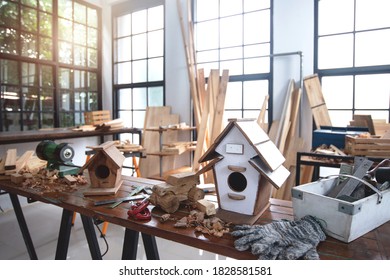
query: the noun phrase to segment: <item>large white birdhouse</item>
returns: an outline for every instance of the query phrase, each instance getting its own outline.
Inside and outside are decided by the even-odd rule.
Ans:
[[[120,187],[122,183],[122,168],[125,158],[121,152],[116,148],[113,141],[109,141],[99,146],[91,147],[95,152],[92,158],[82,167],[80,171],[87,169],[89,174],[91,185],[90,189],[85,192],[84,191],[84,195],[102,195],[115,194]]]
[[[282,165],[285,159],[278,149],[261,128],[253,119],[248,120],[230,120],[227,126],[217,138],[213,144],[199,160],[199,162],[208,162],[207,170],[212,164],[219,207],[217,215],[226,221],[253,224],[269,205],[269,201],[272,189],[272,186],[279,189],[289,176],[289,171]]]

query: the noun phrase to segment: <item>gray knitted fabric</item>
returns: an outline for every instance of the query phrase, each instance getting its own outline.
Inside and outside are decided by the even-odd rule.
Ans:
[[[268,260],[279,259],[285,259],[290,260],[303,258],[304,259],[320,259],[316,249],[318,243],[326,239],[326,235],[322,229],[320,222],[312,216],[308,215],[297,221],[277,221],[264,225],[242,225],[236,226],[231,234],[235,237],[240,237],[234,243],[236,250],[243,251],[250,249],[252,253],[262,259]]]

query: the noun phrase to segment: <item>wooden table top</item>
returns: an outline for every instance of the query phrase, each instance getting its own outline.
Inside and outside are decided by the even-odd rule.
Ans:
[[[9,180],[0,181],[0,189],[39,201],[56,205],[62,208],[82,214],[86,216],[105,221],[151,235],[236,259],[257,259],[249,251],[243,252],[238,251],[233,247],[234,238],[229,234],[225,234],[220,238],[201,233],[195,232],[194,228],[175,228],[172,221],[161,222],[159,216],[164,214],[159,208],[149,205],[152,212],[152,219],[146,222],[133,220],[128,218],[127,211],[130,207],[130,203],[122,203],[118,207],[111,209],[104,205],[100,206],[94,206],[94,202],[113,198],[113,196],[92,196],[84,197],[83,192],[89,187],[85,186],[70,187],[59,185],[52,189],[26,188],[16,185]],[[390,259],[390,222],[387,223],[348,244],[329,237],[317,247],[321,259],[341,259],[366,260],[373,259],[377,260]],[[271,199],[271,204],[256,223],[263,224],[282,219],[293,220],[293,209],[290,201]],[[124,183],[114,197],[126,197],[132,189],[132,185],[138,183],[131,180],[132,177],[124,177]],[[188,210],[182,208],[172,215],[178,219],[188,215]]]

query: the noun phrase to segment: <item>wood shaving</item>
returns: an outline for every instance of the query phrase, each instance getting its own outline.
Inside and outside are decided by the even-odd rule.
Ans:
[[[230,223],[226,223],[220,219],[214,216],[205,219],[205,215],[203,212],[199,212],[195,210],[192,210],[189,215],[182,218],[175,223],[173,227],[179,228],[183,228],[194,227],[196,232],[200,232],[217,237],[222,237],[224,233],[228,233],[230,230]]]

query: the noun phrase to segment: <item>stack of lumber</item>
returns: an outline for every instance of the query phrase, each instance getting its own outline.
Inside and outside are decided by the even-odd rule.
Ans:
[[[8,149],[6,153],[2,158],[0,162],[0,174],[2,178],[9,179],[8,175],[16,174],[24,170],[25,171],[31,173],[37,173],[41,169],[46,167],[47,163],[46,161],[40,159],[34,155],[35,151],[27,151],[19,157],[17,155],[17,149]]]
[[[223,122],[223,115],[225,107],[225,101],[227,86],[229,79],[229,70],[223,70],[221,77],[219,69],[215,69],[211,70],[206,84],[204,69],[198,69],[197,67],[194,43],[193,24],[192,20],[191,1],[187,0],[186,6],[187,24],[184,21],[184,15],[180,0],[177,0],[177,7],[182,35],[183,43],[185,50],[187,65],[188,75],[190,86],[190,92],[193,106],[194,116],[194,120],[197,131],[197,144],[194,156],[193,171],[198,171],[201,167],[198,161],[201,156],[210,146],[213,141],[222,131],[225,125]],[[207,175],[210,177],[210,173]]]
[[[185,152],[190,150],[194,150],[196,146],[196,142],[195,141],[191,141],[189,142],[177,142],[165,144],[163,144],[162,153],[165,154],[179,155]]]
[[[304,142],[302,138],[299,138],[298,132],[299,112],[301,97],[301,89],[295,86],[295,80],[290,80],[289,82],[282,113],[280,120],[277,120],[272,123],[269,133],[270,138],[279,149],[285,158],[286,160],[284,165],[290,172],[290,176],[284,184],[279,190],[274,189],[271,197],[286,200],[291,200],[291,189],[294,185],[295,181],[296,167],[296,155],[298,151],[302,151],[304,148]]]

